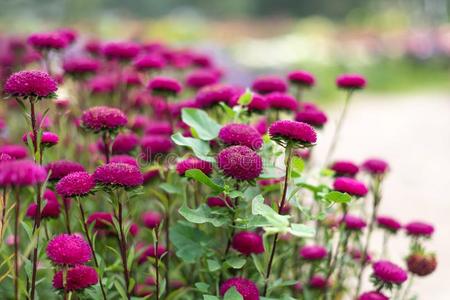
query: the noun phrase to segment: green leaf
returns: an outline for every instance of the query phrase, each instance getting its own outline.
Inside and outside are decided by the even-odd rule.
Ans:
[[[180,146],[184,146],[189,148],[193,151],[195,156],[202,160],[210,162],[214,162],[215,161],[213,157],[208,156],[211,150],[209,145],[208,142],[203,141],[199,139],[189,137],[185,137],[180,133],[179,132],[171,136],[172,141],[176,144]]]
[[[263,170],[263,172],[259,177],[259,178],[266,179],[280,178],[284,176],[283,172],[278,168],[274,166],[266,165],[268,164],[262,164],[265,166]]]
[[[299,237],[301,237],[310,238],[315,236],[315,229],[312,227],[303,224],[299,224],[293,223],[295,224],[291,224],[291,227],[289,231],[292,235]]]
[[[217,260],[209,259],[207,261],[208,269],[210,272],[214,272],[221,269],[221,266]]]
[[[292,171],[296,172],[297,174],[301,174],[303,172],[305,165],[304,161],[299,157],[298,156],[294,156],[293,158],[292,156],[292,162],[291,160],[292,167]]]
[[[200,139],[208,141],[215,139],[218,135],[219,131],[221,127],[217,122],[210,118],[206,112],[200,109],[188,108],[184,108],[182,111],[182,121],[191,127],[194,128]]]
[[[246,89],[245,93],[240,96],[238,100],[238,104],[244,106],[245,106],[251,103],[253,96],[252,92],[248,89]]]
[[[226,260],[226,264],[235,269],[240,269],[245,265],[246,261],[246,259],[238,257],[232,257]]]
[[[166,183],[162,183],[158,185],[160,186],[159,187],[167,193],[170,194],[182,194],[182,191],[180,186],[173,185],[173,184]]]
[[[261,277],[265,278],[265,273],[264,268],[262,264],[262,263],[257,255],[253,254],[251,254],[253,261],[254,264],[257,270]]]
[[[122,299],[126,299],[128,298],[126,293],[124,289],[120,283],[119,281],[114,281],[114,285],[116,288],[119,294],[121,295]]]
[[[186,204],[183,204],[181,208],[179,209],[179,213],[187,220],[192,223],[199,224],[210,223],[216,227],[220,227],[230,222],[227,217],[228,216],[218,214],[213,212],[209,206],[202,204],[195,209],[188,208]]]
[[[276,212],[270,207],[268,205],[264,204],[264,199],[261,195],[257,195],[252,201],[252,214],[255,215],[260,215],[264,217],[271,225],[271,226],[281,228],[290,226],[289,225],[289,216],[281,215]]]
[[[220,298],[216,297],[218,296],[208,295],[203,295],[203,300],[220,300]]]
[[[186,263],[194,263],[198,261],[203,255],[205,255],[208,248],[209,243],[211,243],[212,239],[199,229],[194,227],[190,224],[183,222],[179,222],[176,224],[171,226],[170,231],[170,240],[173,244],[176,251],[176,255]]]
[[[210,187],[214,192],[219,193],[223,191],[224,189],[223,187],[219,185],[214,182],[205,174],[200,170],[198,169],[192,169],[185,172],[185,176],[189,178],[195,179],[195,180],[200,182]]]
[[[325,199],[330,202],[333,203],[341,203],[339,204],[349,203],[351,200],[352,199],[350,195],[346,193],[342,193],[337,191],[332,191],[325,195]]]
[[[243,299],[242,295],[238,292],[234,286],[227,290],[227,291],[224,296],[224,300],[243,300]]]
[[[204,293],[208,292],[209,290],[210,285],[206,283],[202,282],[197,282],[196,284],[195,282],[195,287],[200,291]]]

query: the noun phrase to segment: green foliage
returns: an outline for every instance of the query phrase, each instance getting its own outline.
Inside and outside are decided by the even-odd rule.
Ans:
[[[189,148],[193,151],[195,156],[202,160],[210,162],[214,162],[216,160],[212,157],[208,156],[211,150],[209,144],[209,143],[199,139],[189,137],[185,137],[180,133],[179,132],[171,136],[172,141],[176,144],[180,146],[184,146]]]
[[[171,226],[170,231],[170,239],[171,243],[175,246],[176,251],[176,255],[182,260],[187,263],[195,263],[199,259],[207,253],[208,247],[211,242],[211,240],[206,233],[188,223],[179,221],[176,225]]]
[[[215,139],[218,135],[219,131],[221,127],[217,122],[210,118],[206,112],[200,109],[184,108],[182,111],[182,118],[183,122],[193,128],[198,135],[201,140],[208,141]]]
[[[185,176],[189,178],[191,178],[208,186],[215,192],[218,193],[222,192],[225,188],[217,184],[213,181],[205,174],[200,170],[198,169],[192,169],[185,172]]]
[[[179,213],[187,220],[192,223],[199,224],[209,223],[216,227],[220,227],[229,224],[229,220],[228,215],[221,213],[217,211],[213,211],[210,207],[205,204],[200,205],[195,209],[190,209],[186,204],[182,204],[184,205],[179,209]]]

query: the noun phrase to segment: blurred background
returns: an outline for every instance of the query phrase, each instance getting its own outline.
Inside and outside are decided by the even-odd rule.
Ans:
[[[324,152],[342,105],[343,97],[335,87],[334,80],[337,75],[344,72],[362,73],[368,80],[368,89],[356,95],[342,132],[335,159],[349,159],[360,162],[369,157],[380,157],[390,161],[392,172],[387,180],[381,212],[398,218],[403,222],[418,220],[432,222],[438,230],[429,248],[437,252],[439,265],[435,274],[422,280],[417,280],[414,290],[419,299],[450,300],[450,286],[443,284],[450,276],[450,219],[448,215],[450,208],[448,192],[450,161],[450,49],[450,0],[320,0],[310,1],[288,0],[228,0],[224,1],[194,0],[189,1],[177,0],[0,0],[0,39],[13,35],[21,35],[63,27],[71,27],[79,31],[84,39],[99,38],[106,40],[129,39],[166,42],[179,47],[187,46],[199,49],[214,56],[227,74],[227,81],[247,86],[257,74],[283,74],[292,69],[304,69],[316,75],[318,85],[305,96],[307,100],[322,103],[329,114],[330,124],[322,133],[317,152]],[[406,237],[397,242],[392,259],[400,264],[408,252]]]

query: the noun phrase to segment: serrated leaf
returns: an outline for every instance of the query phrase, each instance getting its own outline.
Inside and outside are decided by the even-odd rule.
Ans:
[[[183,108],[182,111],[182,121],[191,127],[195,130],[201,140],[208,141],[215,139],[218,135],[219,131],[221,127],[217,122],[210,118],[204,110],[191,108]]]

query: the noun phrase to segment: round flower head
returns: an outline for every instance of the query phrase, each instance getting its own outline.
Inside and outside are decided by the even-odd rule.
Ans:
[[[402,227],[400,223],[396,220],[393,218],[386,216],[378,216],[377,215],[376,220],[378,227],[385,229],[392,233],[396,233]]]
[[[145,227],[152,229],[155,228],[159,227],[160,224],[162,220],[162,217],[160,213],[153,211],[146,211],[148,212],[144,212],[141,216],[142,221]]]
[[[172,150],[173,144],[169,137],[165,136],[146,136],[141,140],[141,144],[142,154],[144,159],[149,161],[154,157],[159,154],[166,154]]]
[[[210,85],[215,84],[218,82],[219,78],[216,73],[210,70],[204,70],[201,69],[199,70],[194,71],[186,76],[186,85],[189,87],[196,89],[202,88],[202,87]]]
[[[187,100],[183,100],[175,103],[171,103],[169,104],[169,108],[173,116],[178,117],[181,115],[181,112],[183,108],[198,108],[198,106],[195,100],[193,99],[189,99]]]
[[[56,236],[50,240],[47,246],[46,252],[48,257],[54,264],[61,265],[76,265],[83,264],[89,261],[92,257],[92,253],[88,243],[84,239],[78,235],[74,234],[61,234]]]
[[[176,166],[176,170],[179,175],[184,176],[186,171],[193,169],[198,169],[202,171],[204,173],[208,175],[212,172],[212,164],[209,162],[204,161],[196,158],[189,158],[182,161],[178,162]]]
[[[363,258],[363,254],[362,251],[356,248],[351,248],[349,252],[350,256],[351,254],[352,259],[356,261],[361,262]],[[365,259],[365,263],[367,263],[371,262],[372,258],[370,254],[371,253],[366,253]]]
[[[162,121],[150,121],[147,125],[145,130],[145,134],[150,135],[171,135],[173,132],[172,126],[171,126],[170,122]]]
[[[60,180],[56,185],[56,189],[57,193],[65,197],[85,196],[91,192],[95,185],[93,177],[87,172],[82,171],[80,172],[74,172],[67,175]]]
[[[346,218],[341,219],[341,223],[343,223],[346,230],[355,231],[360,231],[367,226],[366,222],[361,218],[353,215],[348,214],[344,217]]]
[[[353,177],[358,173],[359,169],[359,167],[351,161],[342,160],[340,161],[336,161],[331,165],[330,169],[334,171],[336,177]]]
[[[17,145],[11,144],[9,145],[1,145],[0,148],[0,153],[9,155],[11,157],[14,159],[22,159],[26,157],[27,155],[27,148],[21,145]]]
[[[306,123],[318,128],[322,128],[328,120],[326,114],[320,110],[318,109],[307,109],[309,110],[305,110],[299,111],[296,115],[295,120],[297,121]]]
[[[280,77],[276,76],[261,76],[254,80],[252,84],[252,90],[258,93],[263,94],[269,94],[275,92],[279,92],[283,93],[287,91],[287,85],[285,81]]]
[[[155,250],[155,246],[151,245],[147,247],[141,255],[138,260],[138,263],[141,264],[147,261],[147,257],[148,259],[150,257],[155,258],[155,257],[162,258],[160,257],[167,253],[167,249],[163,246],[159,245]]]
[[[160,70],[164,67],[166,63],[164,59],[164,58],[159,55],[153,54],[147,54],[138,57],[133,61],[133,65],[136,70],[141,71],[145,71]]]
[[[65,288],[69,291],[73,291],[82,290],[89,287],[98,284],[98,277],[97,273],[95,269],[91,267],[83,265],[78,265],[74,267],[69,269],[68,269],[67,273],[66,284]],[[53,278],[53,287],[57,289],[64,289],[63,280],[63,271],[61,270],[56,273]]]
[[[218,104],[221,102],[228,103],[233,96],[233,89],[231,86],[222,84],[215,84],[206,86],[199,90],[197,94],[195,99],[198,106],[202,108],[208,108]]]
[[[105,57],[109,59],[127,61],[132,59],[138,55],[140,51],[140,47],[138,44],[131,42],[108,42],[103,46],[102,53]]]
[[[39,183],[42,183],[46,180],[47,174],[46,170],[42,167],[29,160],[23,159],[25,160],[13,160],[5,161],[1,163],[0,172],[0,186],[4,187],[7,186],[19,186],[19,187],[35,185]]]
[[[269,108],[269,104],[267,100],[264,96],[254,93],[253,93],[251,102],[247,106],[249,111],[254,112],[263,112]]]
[[[70,44],[74,42],[78,37],[78,33],[76,30],[69,28],[60,28],[56,30],[56,34],[57,33],[66,39],[68,44]]]
[[[118,186],[127,188],[134,187],[138,186],[143,184],[143,176],[139,169],[135,166],[130,165],[125,163],[110,163],[97,167],[93,175],[94,178],[97,183],[104,185],[117,187]]]
[[[56,218],[59,216],[60,212],[60,205],[56,198],[55,194],[50,190],[46,190],[44,194],[44,199],[47,200],[46,204],[42,210],[41,213],[41,217],[44,218]],[[27,211],[26,212],[26,216],[31,218],[35,218],[37,209],[37,204],[35,203],[31,203],[28,207]]]
[[[118,81],[115,77],[108,75],[98,75],[98,76],[91,78],[88,82],[87,86],[90,91],[94,94],[108,94],[113,93],[118,86]]]
[[[407,263],[408,271],[416,275],[423,277],[433,273],[437,266],[437,262],[436,258],[434,254],[414,253],[407,257],[406,261]]]
[[[137,167],[139,167],[137,160],[133,157],[129,155],[124,154],[122,155],[113,155],[110,159],[110,163],[123,163],[131,165]]]
[[[94,223],[94,229],[100,230],[104,229],[108,229],[112,226],[113,222],[113,214],[108,212],[95,212],[90,215],[89,216],[87,220],[87,224],[91,224]]]
[[[85,57],[76,57],[78,58],[73,58],[65,60],[63,64],[63,68],[66,74],[71,76],[78,77],[83,77],[92,74],[96,73],[100,67],[100,63],[96,60],[91,58]]]
[[[230,288],[234,287],[238,293],[242,296],[243,300],[260,300],[258,288],[254,282],[248,279],[244,278],[234,277],[236,278],[231,278],[223,282],[220,286],[220,295],[223,297]]]
[[[369,159],[364,162],[362,166],[362,169],[369,173],[373,175],[382,175],[386,173],[389,169],[389,166],[387,162],[383,160],[372,158],[374,159]]]
[[[407,224],[405,226],[406,233],[411,236],[421,237],[431,237],[434,232],[434,228],[433,225],[423,222],[418,221],[414,221]]]
[[[275,92],[277,93],[272,93],[266,96],[266,99],[271,109],[280,110],[292,111],[296,111],[298,108],[298,103],[296,99],[290,95],[285,93],[281,93]]]
[[[134,150],[138,145],[139,143],[139,139],[137,135],[133,133],[121,133],[116,136],[112,145],[112,153],[115,154],[127,154]]]
[[[317,289],[324,289],[328,288],[329,284],[329,283],[326,278],[320,275],[313,275],[309,281],[308,284],[310,288]]]
[[[160,95],[173,96],[177,94],[181,91],[181,85],[176,79],[168,77],[161,76],[157,76],[150,80],[147,87],[154,94]]]
[[[44,147],[50,147],[55,145],[58,143],[59,139],[58,135],[54,133],[48,131],[44,131],[43,133],[42,131],[41,141],[41,145]],[[28,137],[32,142],[35,142],[35,137],[32,131],[23,135],[22,139],[27,145],[28,141]]]
[[[256,152],[245,146],[232,146],[227,148],[226,148],[218,153],[217,158],[218,167],[224,172],[224,174],[238,180],[252,180],[257,178],[262,172],[263,166],[262,159]]]
[[[347,193],[353,196],[360,197],[361,197],[365,196],[368,192],[368,190],[364,183],[361,182],[355,179],[347,177],[340,177],[336,178],[333,184],[333,189],[340,192]]]
[[[8,154],[4,153],[0,153],[0,163],[6,161],[14,160],[15,159]]]
[[[356,74],[343,74],[339,76],[338,76],[336,80],[336,84],[339,88],[351,90],[362,89],[366,86],[366,80],[363,76]]]
[[[227,196],[226,200],[222,199],[224,198],[217,197],[209,197],[207,200],[207,205],[210,207],[227,207],[227,203],[228,205],[228,206],[232,207],[233,205],[231,201]]]
[[[302,147],[308,147],[315,143],[317,139],[316,131],[309,125],[305,123],[295,121],[287,120],[280,120],[273,123],[269,128],[269,133],[272,139],[278,143],[283,145],[293,143],[297,146]]]
[[[65,48],[68,44],[67,38],[57,32],[44,32],[40,33],[35,33],[30,35],[27,40],[28,44],[36,49],[41,50],[50,50],[52,49],[57,50]]]
[[[304,87],[310,87],[314,86],[315,82],[315,80],[314,76],[310,73],[306,71],[300,70],[296,70],[291,72],[288,74],[288,79],[290,83],[296,85]]]
[[[299,253],[302,258],[306,260],[310,260],[314,261],[317,260],[321,260],[327,257],[328,253],[325,247],[317,245],[308,245],[303,247],[302,247]]]
[[[366,292],[362,294],[358,297],[358,300],[389,300],[389,298],[380,292],[374,291],[370,291],[372,292]]]
[[[121,110],[114,108],[103,106],[97,106],[89,109],[83,112],[81,119],[83,126],[88,129],[98,132],[104,130],[115,130],[126,125],[128,120],[125,114]]]
[[[50,173],[49,179],[52,180],[58,180],[62,178],[71,173],[78,172],[84,172],[85,168],[80,163],[68,160],[59,160],[50,163],[46,165],[46,169],[48,173]]]
[[[385,283],[387,283],[399,285],[406,281],[408,277],[407,272],[395,264],[391,262],[385,260],[381,260],[376,262],[372,264],[373,272],[373,276],[377,279]]]
[[[57,84],[55,80],[48,74],[44,72],[40,71],[21,71],[11,75],[6,82],[4,88],[4,92],[14,97],[31,97],[46,98],[50,98],[54,96],[57,89]]]
[[[220,130],[218,136],[221,141],[227,145],[239,145],[246,146],[254,150],[260,149],[263,145],[263,141],[261,136],[251,125],[233,123],[224,126]]]
[[[237,233],[233,236],[232,243],[232,248],[245,255],[259,254],[264,252],[264,247],[262,237],[258,234],[254,232],[248,231],[242,231]]]

